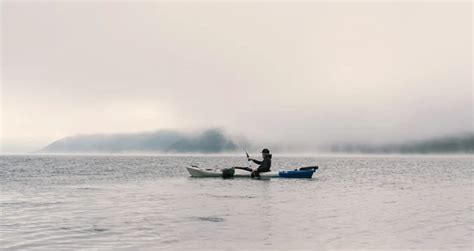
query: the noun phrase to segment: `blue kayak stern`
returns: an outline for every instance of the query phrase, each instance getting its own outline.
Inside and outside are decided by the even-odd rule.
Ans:
[[[315,171],[315,169],[311,169],[309,170],[300,170],[284,171],[280,171],[279,173],[279,177],[286,178],[312,178],[312,176]]]

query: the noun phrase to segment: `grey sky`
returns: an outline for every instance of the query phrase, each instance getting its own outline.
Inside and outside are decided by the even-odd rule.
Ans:
[[[239,3],[122,3],[114,2],[54,3],[2,2],[2,90],[1,136],[4,149],[16,144],[36,146],[68,135],[98,133],[140,132],[168,128],[187,130],[220,126],[233,135],[241,135],[263,142],[308,145],[319,143],[349,141],[377,142],[429,137],[473,130],[472,3]]]

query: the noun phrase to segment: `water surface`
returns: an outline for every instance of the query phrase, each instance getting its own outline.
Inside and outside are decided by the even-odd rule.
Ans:
[[[273,249],[277,248],[326,249],[473,249],[473,174],[474,158],[470,156],[453,157],[439,156],[372,156],[274,157],[272,169],[318,164],[320,168],[312,180],[284,179],[260,180],[244,179],[190,178],[183,166],[191,163],[209,167],[218,167],[249,164],[241,157],[88,156],[0,156],[0,210],[0,248],[9,249],[138,249]]]

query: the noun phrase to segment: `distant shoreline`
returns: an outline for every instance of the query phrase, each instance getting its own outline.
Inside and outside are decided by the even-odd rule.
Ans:
[[[170,157],[240,157],[245,158],[245,154],[240,153],[174,153],[104,153],[0,153],[0,156],[15,156],[62,157],[74,156],[93,157]],[[474,157],[474,153],[322,153],[324,152],[316,153],[278,153],[274,153],[274,158],[309,157],[307,158],[320,157],[322,158],[327,157],[375,157],[373,158],[382,157]],[[257,153],[248,153],[258,158]]]
[[[161,131],[133,134],[101,135],[81,135],[63,138],[52,143],[38,151],[13,151],[0,153],[2,155],[83,155],[144,156],[242,156],[245,148],[254,156],[258,156],[263,144],[278,156],[309,156],[360,155],[364,156],[373,155],[379,156],[400,155],[474,155],[474,133],[464,133],[448,136],[431,138],[423,140],[414,140],[397,143],[382,143],[378,144],[364,143],[335,143],[322,145],[304,146],[291,145],[291,143],[273,143],[266,145],[260,142],[254,142],[236,141],[221,129],[211,128],[195,134],[186,134],[176,131]]]

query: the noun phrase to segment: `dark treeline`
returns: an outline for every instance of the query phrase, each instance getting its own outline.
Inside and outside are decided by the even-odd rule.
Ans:
[[[174,152],[179,153],[187,152],[206,153],[214,153],[232,151],[236,149],[236,144],[231,140],[219,129],[209,129],[201,133],[195,134],[186,134],[171,130],[165,130],[148,133],[125,134],[105,135],[82,135],[64,138],[54,142],[43,149],[42,152],[69,153],[91,153],[95,152],[100,153],[148,152],[163,152],[170,153]]]
[[[335,152],[358,153],[419,153],[423,154],[432,153],[474,153],[474,133],[466,133],[460,135],[436,138],[419,141],[415,141],[398,144],[383,144],[379,145],[365,144],[344,144],[332,146],[330,147],[330,151]]]
[[[147,133],[100,135],[82,135],[64,138],[56,141],[41,150],[42,152],[59,153],[116,153],[139,152],[182,153],[210,153],[231,152],[239,150],[236,143],[220,129],[209,129],[200,133],[192,134],[187,134],[172,130],[164,130]],[[323,149],[333,152],[344,153],[419,153],[423,154],[434,153],[474,153],[474,133],[466,133],[454,136],[436,138],[419,141],[413,141],[397,144],[344,144],[332,145]],[[244,144],[250,151],[254,148],[252,144],[240,142],[240,145]],[[269,147],[274,151],[279,151],[277,146]]]

